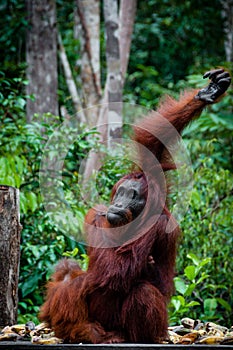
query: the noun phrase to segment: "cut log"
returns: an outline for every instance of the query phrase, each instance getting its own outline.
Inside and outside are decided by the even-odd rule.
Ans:
[[[17,319],[18,297],[18,278],[19,270],[20,248],[20,233],[21,229],[19,211],[19,190],[15,188],[3,185],[0,185],[0,329],[4,326],[16,323]]]

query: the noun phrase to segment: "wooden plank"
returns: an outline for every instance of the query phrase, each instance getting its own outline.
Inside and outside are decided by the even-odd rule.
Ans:
[[[33,344],[29,342],[0,342],[0,350],[50,350],[54,349],[59,350],[116,350],[131,350],[129,349],[138,350],[182,350],[180,349],[188,350],[192,350],[196,347],[196,350],[233,350],[233,345],[200,345],[196,344],[188,345],[159,344],[100,344],[96,345],[88,344],[67,344],[45,345]]]

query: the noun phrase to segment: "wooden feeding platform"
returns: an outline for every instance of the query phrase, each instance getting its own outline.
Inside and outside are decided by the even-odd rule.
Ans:
[[[233,345],[221,345],[217,344],[215,345],[193,344],[189,345],[171,344],[100,344],[96,345],[90,344],[55,344],[51,345],[31,344],[33,343],[23,341],[19,342],[0,342],[0,350],[50,350],[54,349],[59,350],[131,350],[129,349],[138,350],[183,350],[181,349],[188,350],[194,350],[194,348],[197,350],[221,350],[219,349],[226,350],[233,350]]]

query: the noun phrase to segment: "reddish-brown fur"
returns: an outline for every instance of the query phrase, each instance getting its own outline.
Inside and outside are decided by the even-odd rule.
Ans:
[[[97,206],[89,211],[86,216],[86,229],[90,244],[89,254],[90,260],[87,272],[82,272],[76,263],[69,260],[60,262],[52,279],[48,286],[47,299],[40,312],[40,319],[47,322],[55,331],[56,335],[70,342],[99,343],[129,342],[146,343],[154,343],[159,342],[166,337],[167,327],[167,312],[166,307],[173,290],[173,281],[177,242],[179,235],[179,229],[175,228],[169,234],[165,230],[169,219],[173,220],[167,207],[160,198],[164,195],[165,189],[161,181],[159,170],[147,163],[147,158],[143,150],[139,150],[139,163],[141,168],[146,171],[137,170],[123,178],[113,188],[113,196],[119,184],[126,179],[135,179],[143,184],[145,196],[151,191],[153,200],[149,200],[149,210],[160,214],[156,216],[153,225],[148,224],[147,210],[143,215],[136,231],[124,230],[124,226],[118,228],[119,235],[104,233],[111,227],[106,218],[106,207],[102,205]],[[199,116],[206,103],[194,98],[197,91],[187,92],[177,101],[169,97],[160,105],[157,112],[153,112],[134,129],[134,140],[143,145],[155,155],[163,170],[175,169],[165,146],[175,141],[177,137],[169,127],[167,121],[180,133],[191,120]],[[103,228],[103,233],[97,234],[97,228]],[[101,248],[106,240],[109,247]],[[164,118],[159,118],[158,113]],[[153,177],[154,173],[159,176]],[[141,234],[143,228],[145,233]],[[131,221],[129,212],[129,222]]]

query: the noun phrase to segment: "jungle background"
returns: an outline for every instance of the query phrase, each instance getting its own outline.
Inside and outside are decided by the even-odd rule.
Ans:
[[[44,287],[56,262],[64,256],[70,256],[78,259],[83,268],[87,268],[88,260],[84,246],[71,238],[74,228],[70,221],[60,226],[55,224],[48,210],[44,209],[40,188],[39,172],[45,144],[56,128],[82,108],[98,103],[110,70],[108,59],[112,54],[106,42],[107,21],[104,6],[114,9],[127,3],[112,1],[62,1],[35,0],[25,2],[20,0],[2,0],[0,4],[1,47],[0,54],[0,183],[17,187],[20,191],[22,232],[19,292],[19,322],[36,321],[39,308],[43,301]],[[232,252],[233,240],[233,200],[233,94],[231,88],[227,96],[219,103],[206,109],[199,120],[195,121],[183,134],[183,139],[190,153],[194,174],[194,184],[187,212],[180,222],[183,234],[177,257],[177,276],[175,280],[176,292],[169,305],[170,323],[175,324],[184,316],[220,322],[227,326],[232,326],[233,288],[232,276],[233,266]],[[124,78],[124,88],[119,93],[123,101],[154,109],[162,95],[169,93],[176,97],[185,87],[203,87],[202,74],[214,67],[223,66],[232,72],[233,56],[232,44],[233,22],[233,1],[208,1],[150,0],[146,1],[128,1],[132,6],[131,19],[133,23],[132,39],[127,72]],[[83,120],[78,120],[79,138],[70,146],[62,173],[62,188],[65,194],[64,209],[69,203],[81,223],[89,205],[79,195],[78,169],[81,161],[100,140],[98,131],[85,127],[89,118],[86,114]],[[107,159],[98,177],[99,192],[104,200],[108,199],[112,185],[128,170],[129,164],[123,159]],[[88,11],[92,11],[92,22],[98,19],[99,32],[93,31],[95,51],[98,56],[98,70],[91,63],[88,32]],[[50,58],[44,66],[35,66],[35,57],[42,61],[50,49]],[[35,11],[48,15],[40,24]],[[65,132],[68,139],[73,130],[71,123]],[[39,46],[33,44],[39,36],[44,37]],[[59,148],[50,151],[59,157]],[[172,193],[174,204],[177,195]],[[46,20],[52,25],[48,29]]]

